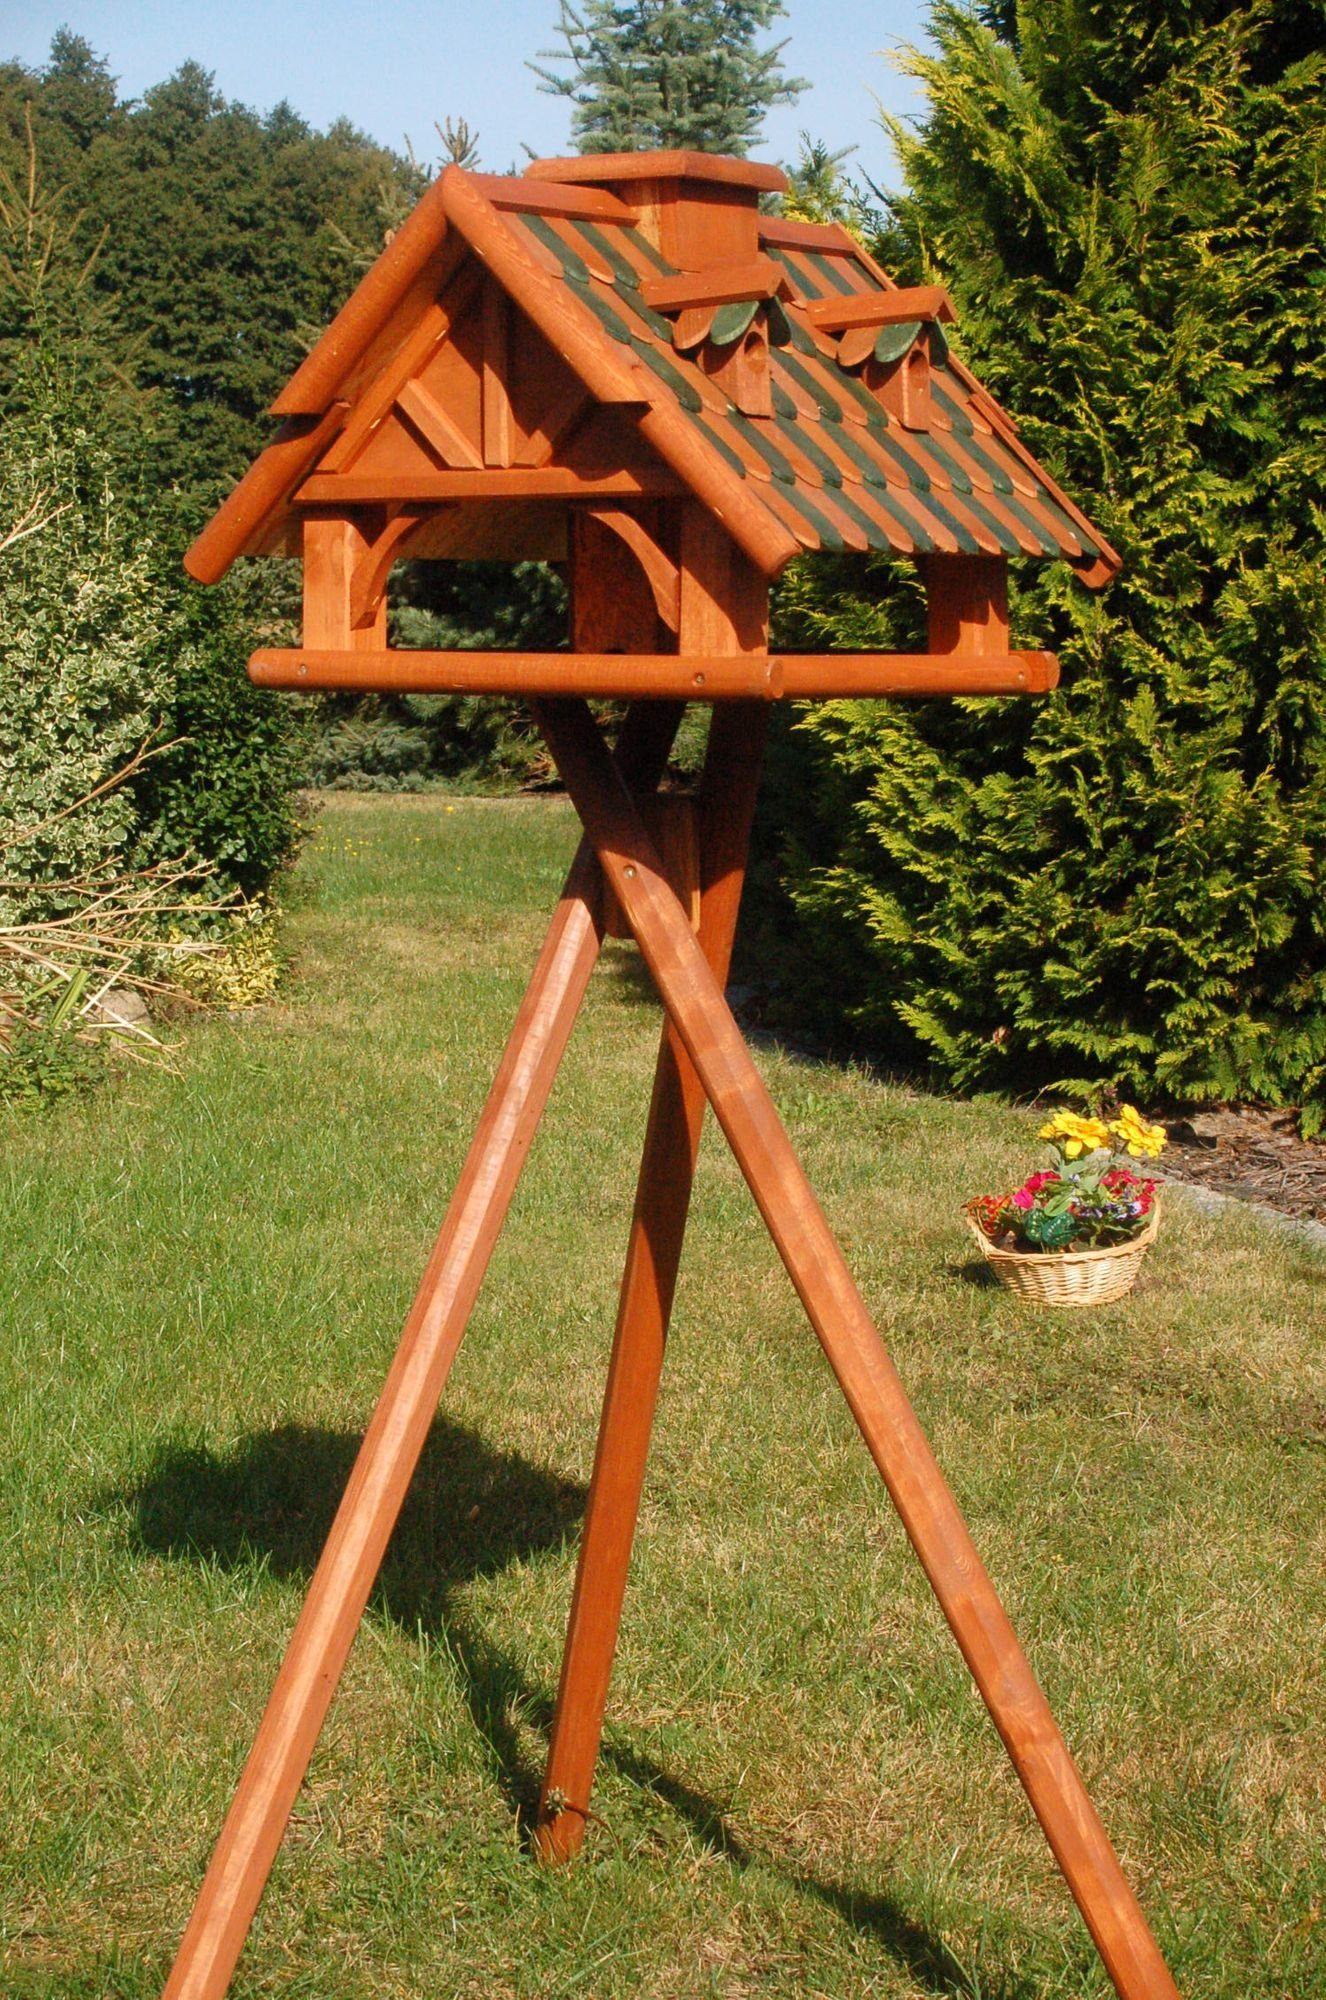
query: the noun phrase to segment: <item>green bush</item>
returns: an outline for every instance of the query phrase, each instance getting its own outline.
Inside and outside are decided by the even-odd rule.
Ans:
[[[71,1032],[63,1021],[32,1026],[22,1022],[7,1029],[0,1050],[0,1105],[19,1110],[34,1110],[61,1098],[81,1095],[107,1080],[110,1050],[107,1037],[91,1043]]]
[[[293,800],[299,756],[287,707],[249,684],[242,665],[254,638],[240,587],[204,592],[185,580],[174,557],[149,541],[150,525],[112,490],[113,465],[94,438],[41,417],[9,420],[0,439],[0,518],[17,537],[0,556],[0,831],[6,857],[2,905],[12,919],[59,906],[66,885],[114,859],[134,865],[183,861],[206,875],[212,895],[261,893],[291,852],[299,829]],[[125,783],[111,783],[142,752],[146,753]]]
[[[168,618],[154,585],[150,552],[137,543],[112,492],[108,460],[85,431],[59,429],[53,421],[12,419],[0,429],[0,539],[10,538],[0,557],[0,833],[6,857],[0,904],[6,922],[45,912],[60,899],[61,885],[88,874],[132,845],[138,830],[133,801],[125,788],[103,789],[159,732],[169,697]]]
[[[170,497],[152,493],[139,475],[158,442],[152,412],[123,379],[59,201],[45,196],[34,173],[20,190],[0,177],[0,1047],[0,1097],[55,1094],[99,1074],[97,996],[116,981],[170,983],[170,968],[198,955],[218,956],[236,898],[261,895],[292,848],[298,832],[293,789],[297,766],[286,709],[249,686],[242,665],[255,636],[245,586],[204,594],[183,577]]]
[[[206,867],[218,892],[261,890],[292,848],[296,827],[291,804],[295,767],[285,709],[247,683],[242,664],[254,641],[255,586],[203,592],[184,578],[179,501],[153,482],[152,470],[174,418],[131,386],[122,368],[123,334],[79,242],[81,219],[64,193],[47,190],[31,135],[26,174],[19,180],[0,170],[0,544],[0,819],[11,897],[38,898],[112,857],[138,864],[185,861]],[[111,783],[140,752],[149,752],[126,784]]]
[[[517,786],[547,775],[547,754],[524,709],[507,698],[417,695],[371,697],[325,696],[314,709],[304,770],[308,784],[369,791],[417,790],[436,780],[491,789]],[[392,645],[441,650],[551,650],[566,640],[566,596],[560,577],[544,563],[463,562],[403,564],[393,577],[390,625]]]
[[[1027,0],[1016,9],[933,8],[937,54],[912,60],[932,106],[922,130],[898,135],[909,185],[894,214],[912,261],[903,278],[944,280],[956,298],[965,353],[1020,419],[1024,436],[1124,555],[1122,577],[1093,598],[1059,565],[1022,574],[1013,599],[1015,643],[1059,652],[1062,691],[1041,703],[824,704],[804,712],[785,753],[789,801],[775,830],[798,963],[820,1023],[968,1085],[1115,1087],[1146,1097],[1299,1102],[1310,1130],[1326,1121],[1326,466],[1326,147],[1320,113],[1326,42],[1318,10],[1208,4],[1187,10]],[[784,643],[909,644],[917,634],[915,585],[895,565],[850,572],[842,565],[802,567],[783,591]]]
[[[301,829],[296,796],[304,762],[303,721],[293,703],[251,684],[244,665],[258,641],[256,626],[266,579],[233,573],[222,585],[205,589],[186,580],[172,548],[154,574],[159,603],[169,611],[170,627],[163,644],[170,681],[159,732],[166,747],[144,764],[131,783],[137,819],[137,850],[144,859],[165,859],[184,853],[210,866],[217,886],[249,896],[261,895],[293,854]]]

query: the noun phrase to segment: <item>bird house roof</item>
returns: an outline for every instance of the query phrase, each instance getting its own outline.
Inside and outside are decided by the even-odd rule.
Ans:
[[[1093,586],[1118,569],[1118,557],[1027,450],[1016,426],[949,347],[952,308],[939,286],[900,290],[845,229],[760,215],[759,194],[786,185],[776,168],[675,152],[536,162],[523,177],[492,177],[449,167],[431,187],[272,406],[285,425],[191,548],[185,564],[201,581],[216,581],[237,555],[294,551],[301,515],[370,506],[410,509],[410,554],[557,553],[553,518],[577,500],[693,495],[767,575],[804,549],[1064,558]],[[455,527],[467,511],[484,514],[483,531]]]

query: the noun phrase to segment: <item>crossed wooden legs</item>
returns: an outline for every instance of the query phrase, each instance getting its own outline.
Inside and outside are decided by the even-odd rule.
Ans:
[[[670,1017],[650,1123],[646,1167],[671,1163],[672,1192],[638,1199],[590,1512],[539,1832],[547,1856],[573,1852],[587,1802],[700,1120],[697,1080],[717,1115],[1121,1999],[1177,2000],[1176,1990],[918,1423],[724,1000],[720,978],[731,936],[719,888],[740,870],[716,864],[708,886],[715,901],[708,938],[698,941],[666,879],[631,798],[630,779],[666,754],[637,718],[615,768],[583,703],[556,700],[535,710],[601,866],[624,910]],[[166,1989],[166,2000],[221,2000],[409,1481],[597,951],[596,867],[582,848],[514,1031],[440,1237],[315,1577]],[[736,714],[726,723],[735,767],[719,772],[724,736],[716,738],[707,791],[716,802],[725,777],[735,802],[725,839],[742,827],[756,761],[755,731]]]

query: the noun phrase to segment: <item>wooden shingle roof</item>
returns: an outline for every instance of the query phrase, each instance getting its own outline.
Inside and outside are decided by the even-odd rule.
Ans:
[[[185,558],[193,575],[212,582],[238,554],[290,549],[300,506],[373,494],[374,440],[387,422],[418,424],[427,399],[436,472],[419,480],[419,500],[523,491],[513,473],[486,481],[487,454],[427,386],[430,357],[482,310],[473,280],[482,265],[552,351],[586,403],[569,428],[550,438],[542,468],[531,462],[528,491],[554,491],[551,468],[575,460],[576,431],[607,409],[646,446],[661,470],[703,503],[768,575],[803,549],[1066,558],[1089,585],[1106,581],[1119,558],[1027,450],[1013,423],[951,351],[936,318],[926,329],[929,391],[923,427],[901,421],[859,366],[840,323],[869,318],[893,284],[845,229],[757,217],[760,266],[777,277],[760,285],[772,325],[765,415],[741,409],[702,343],[684,342],[678,313],[654,304],[685,271],[661,254],[626,186],[586,186],[587,173],[611,167],[585,160],[535,163],[525,177],[499,178],[447,168],[273,405],[287,426],[216,515]],[[760,188],[782,178],[749,162],[703,162]],[[518,394],[518,354],[509,355],[512,395]]]

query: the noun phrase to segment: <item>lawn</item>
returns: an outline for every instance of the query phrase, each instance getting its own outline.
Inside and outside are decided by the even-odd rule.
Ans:
[[[707,1133],[589,1840],[579,1864],[545,1873],[528,1858],[521,1829],[541,1768],[659,1019],[631,946],[607,950],[233,1991],[296,2000],[695,2000],[699,1998],[1089,2000],[1109,1989],[721,1137]],[[8,2000],[152,2000],[159,1990],[316,1554],[495,1065],[574,836],[563,804],[426,798],[325,800],[289,925],[294,965],[280,1005],[190,1027],[177,1074],[131,1072],[105,1095],[39,1119],[1,1113],[0,1987]],[[1326,1258],[1250,1215],[1203,1216],[1175,1202],[1134,1299],[1084,1315],[1038,1312],[979,1282],[957,1204],[1027,1164],[1032,1120],[991,1102],[953,1103],[766,1048],[758,1058],[1188,2000],[1319,2000],[1326,1987],[1326,1460]]]

